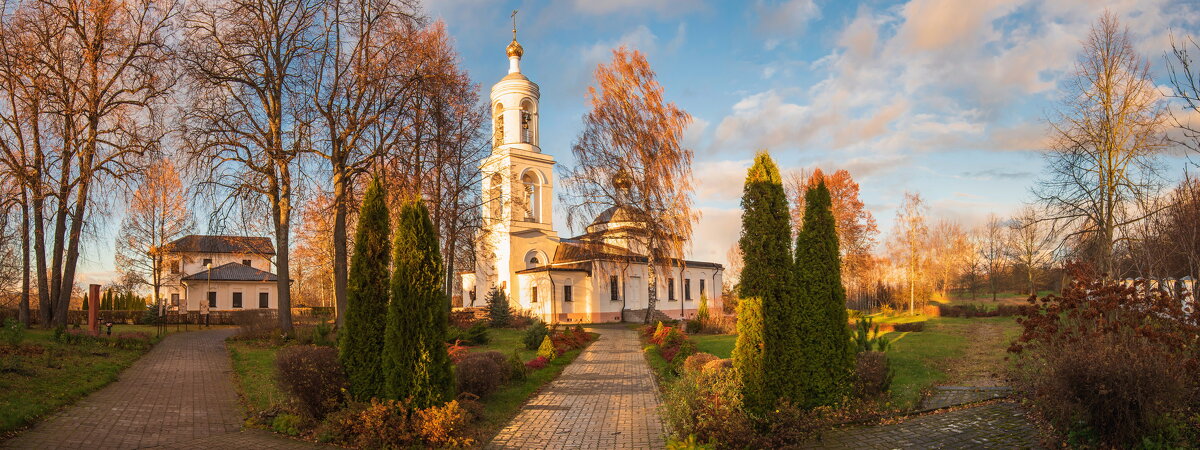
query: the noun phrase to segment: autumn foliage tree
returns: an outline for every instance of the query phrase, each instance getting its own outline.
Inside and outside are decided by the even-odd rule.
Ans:
[[[194,225],[194,219],[187,206],[188,198],[175,165],[168,159],[163,158],[146,170],[143,180],[133,194],[126,210],[126,216],[121,225],[116,242],[116,263],[122,270],[134,275],[139,282],[151,288],[153,304],[160,305],[160,289],[163,284],[167,254],[172,251],[170,243],[190,232]]]
[[[827,175],[817,167],[811,173],[806,171],[792,172],[785,176],[785,187],[792,205],[791,212],[793,230],[798,232],[803,228],[806,204],[805,193],[808,188],[814,187],[823,179],[830,194],[833,214],[835,221],[843,278],[850,295],[864,295],[867,288],[873,248],[879,231],[874,217],[866,208],[860,197],[860,187],[847,170],[841,169]]]
[[[664,99],[664,91],[642,52],[622,47],[613,51],[612,63],[599,65],[594,73],[597,85],[588,88],[590,111],[584,116],[584,128],[571,149],[576,163],[561,174],[567,198],[569,223],[587,223],[607,208],[621,208],[640,229],[634,237],[646,251],[649,289],[648,310],[644,320],[649,321],[656,307],[658,274],[676,260],[682,258],[699,213],[693,209],[692,151],[682,146],[683,132],[692,119],[689,114]]]
[[[926,220],[927,209],[923,200],[919,194],[906,192],[902,203],[897,212],[892,239],[887,243],[893,259],[902,270],[905,288],[905,296],[907,300],[910,314],[914,314],[917,292],[926,275],[927,249],[925,245],[928,240],[928,227]]]

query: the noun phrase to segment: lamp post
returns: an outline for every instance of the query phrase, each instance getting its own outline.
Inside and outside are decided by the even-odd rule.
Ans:
[[[210,302],[209,297],[212,293],[211,288],[211,277],[212,263],[210,262],[206,264],[208,277],[206,289],[207,289],[205,301]],[[206,311],[214,305],[206,305],[205,311]],[[205,320],[205,325],[207,328],[207,314],[203,319]]]

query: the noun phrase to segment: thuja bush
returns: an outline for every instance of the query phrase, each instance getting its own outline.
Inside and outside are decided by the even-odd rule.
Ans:
[[[297,398],[297,405],[301,412],[314,419],[320,420],[328,413],[334,411],[342,404],[344,391],[347,387],[346,379],[338,359],[338,351],[331,347],[305,346],[290,346],[280,350],[275,358],[280,387]]]
[[[549,332],[545,322],[544,322],[535,318],[525,331],[523,338],[523,342],[527,350],[534,350],[538,349],[542,342]]]
[[[1081,444],[1120,447],[1139,445],[1172,446],[1196,441],[1200,427],[1200,378],[1195,375],[1200,366],[1200,316],[1187,314],[1179,298],[1140,283],[1128,286],[1098,276],[1087,265],[1071,264],[1067,269],[1073,280],[1064,289],[1061,297],[1030,298],[1031,305],[1017,320],[1024,327],[1021,335],[1009,350],[1017,355],[1014,378],[1037,412],[1049,422],[1060,436],[1089,436],[1091,441]]]

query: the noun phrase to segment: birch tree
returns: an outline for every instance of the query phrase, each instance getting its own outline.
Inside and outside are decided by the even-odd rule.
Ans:
[[[1138,212],[1135,207],[1154,195],[1160,186],[1156,157],[1164,145],[1163,125],[1166,117],[1159,92],[1149,73],[1149,63],[1135,51],[1130,35],[1113,14],[1106,12],[1092,27],[1075,66],[1074,77],[1069,80],[1063,102],[1051,123],[1054,141],[1047,156],[1049,172],[1035,189],[1035,194],[1048,211],[1048,218],[1072,229],[1065,237],[1070,240],[1083,239],[1094,252],[1094,262],[1102,273],[1113,274],[1113,246],[1121,238],[1121,230],[1154,212]]]
[[[643,53],[622,47],[613,51],[612,63],[599,65],[595,71],[596,86],[588,87],[588,98],[591,109],[584,117],[584,128],[572,148],[575,164],[564,169],[562,177],[569,224],[587,223],[607,208],[622,208],[640,229],[633,238],[646,250],[649,289],[648,308],[645,320],[649,321],[656,307],[658,273],[682,258],[699,213],[693,209],[692,191],[692,151],[682,146],[683,133],[692,117],[673,103],[665,102],[663,90]]]
[[[194,226],[193,217],[187,206],[188,198],[175,165],[169,159],[163,158],[147,169],[144,179],[133,194],[117,237],[115,248],[115,261],[122,271],[132,276],[131,281],[151,288],[153,305],[160,305],[160,291],[167,255],[172,251],[170,243],[190,232]]]

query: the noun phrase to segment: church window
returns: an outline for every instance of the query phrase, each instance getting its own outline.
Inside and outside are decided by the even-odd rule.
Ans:
[[[675,287],[673,278],[667,278],[668,296],[668,301],[676,301],[675,292]]]
[[[492,175],[489,190],[489,197],[488,202],[490,203],[491,217],[494,220],[498,220],[501,218],[503,210],[502,197],[502,190],[503,178],[499,173]]]
[[[521,179],[524,190],[524,194],[522,198],[522,206],[524,210],[524,220],[528,222],[538,222],[540,206],[540,187],[536,175],[531,172],[526,172],[522,175]]]
[[[566,285],[564,286],[563,295],[563,301],[565,302],[569,302],[573,301],[572,296],[572,286],[570,285]]]
[[[520,117],[520,141],[523,143],[535,144],[534,140],[535,126],[533,103],[528,99],[524,99],[521,104]]]
[[[612,275],[609,280],[610,284],[610,301],[619,301],[619,292],[620,294],[619,285],[619,281],[618,276]]]
[[[494,110],[494,140],[493,147],[498,147],[504,143],[504,121],[503,114],[504,108],[502,104],[496,103]]]
[[[536,285],[531,287],[530,297],[531,299],[531,303],[535,303],[538,302],[538,290]]]
[[[686,302],[692,300],[691,289],[691,279],[684,279],[684,296]]]

